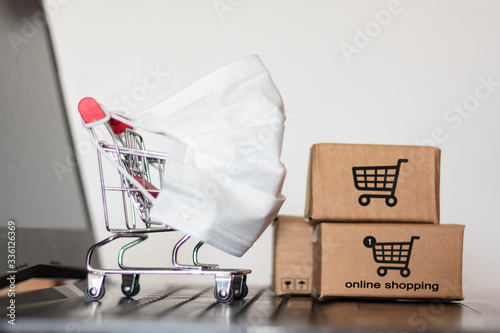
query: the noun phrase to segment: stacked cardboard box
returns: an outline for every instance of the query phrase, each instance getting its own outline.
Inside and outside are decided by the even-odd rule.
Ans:
[[[279,217],[277,222],[275,244],[275,289],[278,294],[304,293],[296,288],[296,279],[307,279],[308,292],[320,298],[331,297],[367,297],[462,300],[462,254],[464,225],[439,224],[439,201],[440,149],[433,147],[378,145],[318,144],[311,148],[306,215],[308,223],[299,218]],[[286,267],[308,267],[298,252],[313,256],[309,277],[302,271],[301,276],[281,274]],[[286,236],[289,247],[282,241]],[[283,256],[287,258],[287,263],[282,261]]]
[[[274,270],[273,285],[277,295],[293,294],[302,295],[309,295],[311,291],[313,267],[313,245],[311,241],[313,234],[313,228],[305,221],[303,217],[285,216],[281,215],[276,219],[274,227],[274,260],[273,264]]]

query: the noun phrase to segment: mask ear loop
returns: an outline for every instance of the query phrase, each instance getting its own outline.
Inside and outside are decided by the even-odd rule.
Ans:
[[[170,139],[175,141],[182,142],[182,140],[181,139],[161,130],[154,130],[149,128],[145,128],[132,120],[135,118],[129,116],[125,117],[119,113],[115,112],[108,112],[112,115],[111,119],[112,118],[121,122],[128,126],[132,127],[133,128],[140,128],[145,130],[151,133],[156,134],[162,135]]]

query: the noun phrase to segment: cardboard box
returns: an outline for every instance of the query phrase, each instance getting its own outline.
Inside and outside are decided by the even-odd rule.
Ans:
[[[410,222],[439,223],[440,150],[435,147],[383,145],[316,144],[311,147],[306,215],[313,224],[323,221],[348,222]]]
[[[459,300],[463,299],[462,292],[462,259],[464,226],[451,224],[438,225],[426,224],[364,223],[322,223],[316,226],[313,238],[314,242],[313,285],[312,293],[320,298],[331,297],[368,297]]]
[[[273,288],[277,295],[295,294],[302,295],[310,295],[312,279],[312,243],[313,229],[311,225],[306,222],[304,217],[280,216],[279,215],[274,225],[274,245],[273,280]]]

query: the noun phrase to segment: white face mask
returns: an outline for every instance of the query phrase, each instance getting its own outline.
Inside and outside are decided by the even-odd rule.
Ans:
[[[274,219],[285,199],[281,192],[286,170],[280,159],[285,117],[282,99],[266,69],[259,58],[253,55],[221,68],[154,106],[134,115],[134,125],[151,131],[163,133],[173,140],[169,152],[161,192],[155,200],[151,213],[152,218],[209,244],[232,255],[241,256],[250,248]]]

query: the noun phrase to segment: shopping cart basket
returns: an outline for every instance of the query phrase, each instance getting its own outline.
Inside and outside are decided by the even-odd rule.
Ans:
[[[372,236],[368,236],[364,238],[363,242],[366,247],[373,249],[373,256],[376,263],[387,264],[391,266],[380,266],[377,270],[377,274],[384,277],[389,269],[400,270],[401,277],[408,277],[410,274],[410,270],[408,267],[412,249],[414,240],[421,238],[418,236],[412,236],[410,242],[393,242],[377,243],[375,238]]]
[[[88,273],[87,285],[84,292],[89,300],[100,300],[105,294],[104,282],[107,274],[122,274],[122,291],[125,296],[132,297],[139,293],[139,278],[141,274],[192,275],[215,275],[214,297],[221,302],[227,302],[233,299],[242,299],[249,293],[246,283],[247,275],[252,271],[243,269],[222,269],[216,264],[202,264],[198,262],[198,251],[204,242],[199,242],[193,249],[193,265],[180,264],[177,259],[179,249],[191,236],[185,234],[173,248],[172,257],[173,267],[160,268],[129,267],[124,265],[123,259],[126,251],[147,239],[150,232],[173,232],[173,228],[151,219],[150,211],[163,183],[163,170],[168,167],[168,154],[146,150],[143,138],[129,125],[116,119],[117,116],[112,117],[92,98],[87,97],[81,100],[78,107],[85,127],[96,144],[103,204],[105,227],[112,235],[91,247],[88,252],[86,262]],[[116,240],[126,238],[134,240],[121,248],[118,253],[118,269],[105,269],[92,266],[92,258],[96,250]],[[110,223],[108,201],[108,196],[118,193],[121,197],[123,221],[117,225]],[[98,138],[98,131],[94,128],[103,124],[113,143],[108,143]],[[110,185],[108,170],[114,175],[115,183]],[[103,157],[109,161],[107,170],[103,164]],[[113,167],[109,170],[109,163]]]
[[[354,167],[352,168],[355,188],[362,191],[378,191],[389,192],[389,194],[364,194],[359,197],[358,202],[363,206],[367,206],[370,202],[370,198],[385,198],[385,202],[387,206],[392,207],[397,204],[397,200],[395,193],[401,163],[409,161],[406,159],[399,159],[396,166],[372,166]]]

